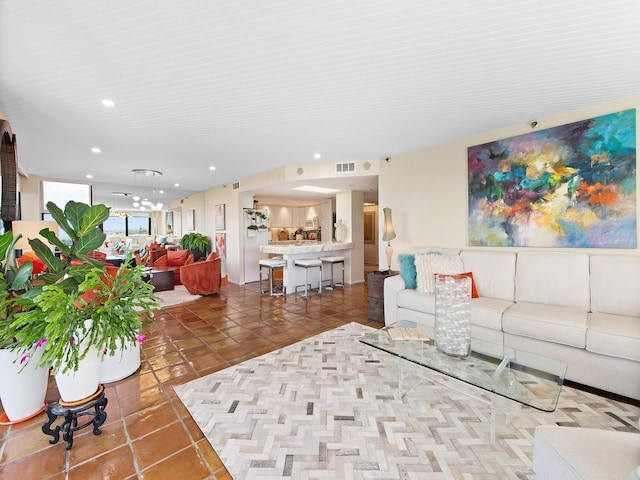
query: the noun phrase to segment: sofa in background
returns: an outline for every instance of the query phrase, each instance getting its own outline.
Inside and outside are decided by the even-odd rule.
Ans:
[[[192,264],[194,261],[194,256],[187,250],[176,250],[178,251],[167,250],[165,254],[156,259],[151,265],[155,268],[174,268],[174,284],[178,285],[182,284],[180,275],[182,266]]]
[[[190,294],[208,295],[217,293],[221,287],[221,261],[216,252],[212,252],[204,261],[195,262],[184,266],[180,269],[180,280]]]
[[[471,272],[479,297],[471,300],[472,339],[477,339],[535,353],[568,363],[566,379],[635,399],[640,401],[640,255],[606,255],[569,252],[472,250],[414,248],[409,254],[418,255],[430,254],[455,257],[459,272],[439,271],[430,273],[460,273]],[[415,322],[429,335],[433,335],[435,319],[435,294],[406,288],[402,277],[409,275],[406,271],[385,280],[384,297],[385,321],[387,325],[404,320]]]

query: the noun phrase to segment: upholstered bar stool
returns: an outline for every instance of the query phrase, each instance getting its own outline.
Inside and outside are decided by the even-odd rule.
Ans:
[[[330,279],[326,280],[329,282],[329,286],[325,287],[328,290],[333,290],[334,287],[340,287],[344,288],[344,256],[328,256],[326,257],[321,257],[322,264],[329,266],[331,270],[331,274]],[[334,283],[334,265],[341,264],[342,276],[342,280],[338,283]]]
[[[299,259],[294,261],[294,265],[305,269],[305,285],[297,285],[295,288],[295,293],[298,294],[298,289],[304,286],[304,292],[302,296],[307,297],[308,295],[308,291],[311,287],[308,276],[309,270],[314,268],[318,268],[319,274],[318,293],[321,294],[322,292],[322,263],[320,259]]]
[[[272,258],[270,259],[263,259],[259,260],[259,274],[260,294],[264,294],[262,276],[263,268],[268,269],[269,281],[269,292],[270,296],[280,296],[286,294],[286,288],[284,283],[277,285],[274,284],[274,270],[283,270],[286,266],[286,261],[280,258]]]

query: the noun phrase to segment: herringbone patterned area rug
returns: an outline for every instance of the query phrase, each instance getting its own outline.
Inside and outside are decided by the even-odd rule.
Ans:
[[[633,431],[638,424],[639,408],[567,387],[563,389],[556,412],[546,413],[526,407],[517,408],[512,420],[499,426],[494,443],[491,439],[491,406],[480,399],[489,399],[488,395],[476,389],[477,399],[441,385],[442,375],[434,374],[435,383],[427,381],[401,399],[398,395],[398,359],[359,342],[358,338],[369,331],[368,327],[352,323],[177,387],[176,392],[231,474],[236,479],[290,478],[295,479],[535,479],[531,466],[533,435],[536,425],[556,424]]]

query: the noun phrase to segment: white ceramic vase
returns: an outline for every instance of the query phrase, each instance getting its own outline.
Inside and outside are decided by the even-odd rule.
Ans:
[[[77,371],[69,370],[63,373],[64,366],[61,366],[55,377],[62,402],[71,403],[87,398],[97,392],[99,386],[103,356],[102,351],[92,345],[83,359],[79,362]],[[93,321],[89,319],[85,321],[84,329],[88,330],[92,327]],[[78,347],[82,353],[86,347],[83,340]]]
[[[10,422],[15,423],[28,419],[43,410],[47,388],[49,368],[36,367],[42,352],[42,348],[37,348],[31,354],[28,363],[20,365],[20,360],[24,354],[6,349],[0,349],[0,399],[7,418]]]
[[[129,343],[125,347],[120,346],[113,355],[105,354],[103,360],[101,370],[100,383],[108,383],[117,381],[132,375],[139,368],[141,363],[140,356],[140,344],[137,342]]]
[[[77,372],[70,370],[62,374],[62,368],[55,375],[56,381],[61,398],[64,402],[69,403],[76,402],[92,395],[98,390],[100,379],[103,353],[95,347],[90,347],[88,353],[79,363]]]

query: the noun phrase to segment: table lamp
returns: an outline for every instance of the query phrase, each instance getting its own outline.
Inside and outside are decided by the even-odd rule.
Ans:
[[[384,216],[384,227],[382,239],[383,241],[387,241],[387,245],[385,251],[387,257],[388,265],[389,272],[391,272],[391,261],[393,253],[393,249],[391,246],[390,241],[396,237],[392,221],[392,210],[388,207],[383,208]]]

